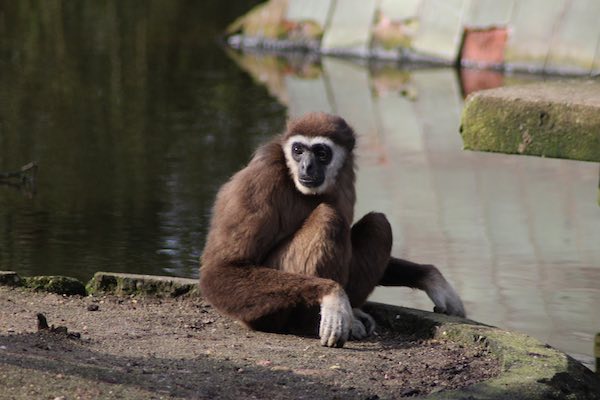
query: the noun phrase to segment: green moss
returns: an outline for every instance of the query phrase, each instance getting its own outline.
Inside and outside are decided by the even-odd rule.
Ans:
[[[80,295],[84,296],[87,294],[85,286],[78,280],[74,278],[62,276],[36,276],[32,277],[26,277],[22,279],[24,287],[27,287],[36,290],[45,291],[58,294],[71,295]]]
[[[525,154],[545,157],[562,158],[590,161],[600,161],[600,109],[593,101],[588,104],[571,102],[567,97],[562,100],[550,89],[547,101],[541,89],[536,92],[535,85],[531,85],[536,96],[528,97],[524,89],[516,95],[512,95],[511,88],[481,92],[469,98],[463,111],[461,131],[465,149],[498,152],[513,154]]]
[[[144,275],[115,273],[101,272],[97,272],[87,285],[88,292],[92,294],[107,293],[118,295],[144,295],[176,297],[186,294],[197,293],[197,281],[190,279]]]
[[[565,354],[526,335],[516,332],[505,331],[464,319],[399,307],[370,303],[365,308],[376,320],[378,324],[389,327],[397,331],[425,338],[441,338],[461,343],[466,346],[484,346],[501,361],[501,373],[495,378],[457,390],[440,392],[427,396],[428,399],[526,399],[530,400],[554,398],[559,399],[600,399],[600,378],[582,365]]]

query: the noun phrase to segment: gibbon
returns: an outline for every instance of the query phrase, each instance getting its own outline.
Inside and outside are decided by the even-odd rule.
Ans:
[[[390,224],[384,214],[371,212],[353,224],[355,197],[354,131],[341,117],[320,113],[312,113],[288,123],[286,132],[259,148],[247,166],[235,174],[219,191],[215,203],[209,232],[201,260],[200,283],[201,293],[217,310],[242,322],[250,328],[269,332],[318,333],[323,346],[340,347],[350,338],[361,339],[372,333],[375,326],[373,319],[359,309],[377,285],[413,287],[424,290],[435,304],[435,311],[465,317],[462,301],[437,268],[431,265],[422,265],[391,257],[392,235]]]

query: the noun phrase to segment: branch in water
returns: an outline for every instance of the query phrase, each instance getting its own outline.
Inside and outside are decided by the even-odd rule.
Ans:
[[[20,171],[6,172],[0,172],[0,179],[5,179],[18,178],[25,179],[30,172],[34,176],[35,176],[38,166],[36,162],[31,162],[21,167]]]

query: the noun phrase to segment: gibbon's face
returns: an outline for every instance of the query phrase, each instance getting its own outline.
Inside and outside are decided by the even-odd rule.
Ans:
[[[311,195],[321,194],[327,191],[335,182],[339,170],[344,163],[346,156],[346,150],[341,146],[334,143],[331,139],[322,136],[310,137],[299,135],[294,135],[287,139],[283,146],[287,165],[296,187],[302,194]]]

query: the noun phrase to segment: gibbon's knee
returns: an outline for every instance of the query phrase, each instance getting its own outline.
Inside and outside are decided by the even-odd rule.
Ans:
[[[351,231],[352,249],[352,259],[349,279],[346,290],[353,307],[360,307],[380,281],[386,270],[390,257],[393,237],[390,224],[384,214],[372,212],[366,215],[353,226]]]

